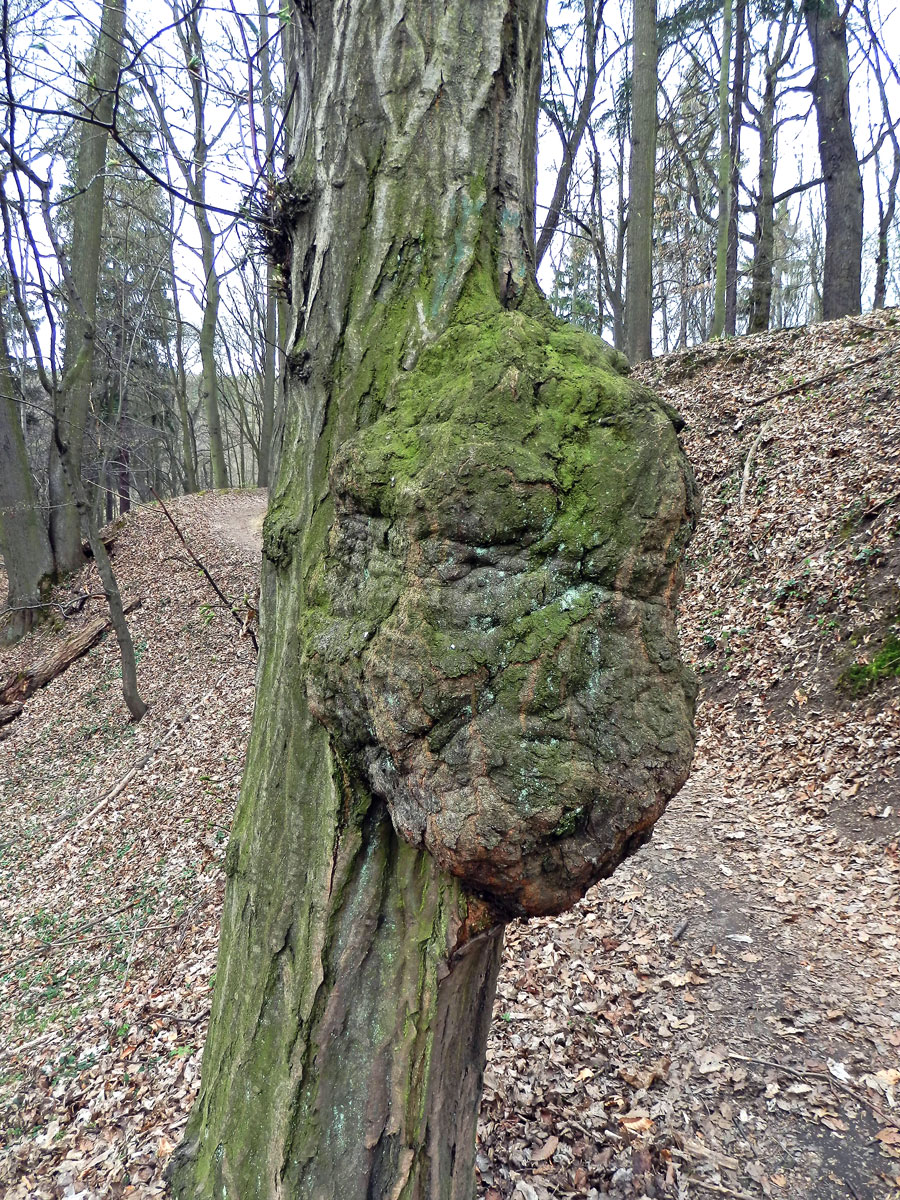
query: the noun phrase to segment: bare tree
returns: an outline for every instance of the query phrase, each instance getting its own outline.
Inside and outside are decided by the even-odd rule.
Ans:
[[[658,53],[656,0],[634,0],[633,61],[631,95],[631,149],[629,171],[627,240],[627,265],[625,298],[626,352],[633,363],[652,357],[652,319],[653,299],[651,267],[656,171]]]
[[[50,537],[58,570],[64,573],[75,570],[84,563],[79,505],[67,481],[70,474],[81,476],[83,444],[91,396],[98,282],[103,221],[108,134],[117,102],[125,20],[125,0],[105,0],[93,67],[82,96],[74,194],[69,202],[73,214],[70,258],[71,290],[79,300],[66,304],[62,334],[64,342],[63,375],[70,381],[65,391],[56,391],[57,415],[62,439],[71,456],[68,473],[59,459],[59,442],[53,440],[49,472],[50,506]]]
[[[852,130],[850,100],[850,71],[846,24],[849,7],[839,11],[836,0],[803,0],[802,8],[813,56],[814,70],[810,86],[817,116],[819,150],[825,194],[825,234],[822,317],[826,320],[860,312],[863,228],[863,193],[861,172]]]

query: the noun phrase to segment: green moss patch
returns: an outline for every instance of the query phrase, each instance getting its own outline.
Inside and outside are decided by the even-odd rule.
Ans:
[[[884,680],[891,678],[900,678],[900,638],[892,631],[885,638],[880,648],[868,662],[854,663],[843,672],[838,680],[838,686],[854,695],[862,694]]]

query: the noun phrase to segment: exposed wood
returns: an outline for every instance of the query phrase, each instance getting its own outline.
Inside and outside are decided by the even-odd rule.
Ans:
[[[95,619],[75,632],[31,666],[9,677],[0,691],[0,705],[14,707],[18,705],[20,713],[22,703],[67,670],[72,664],[87,653],[111,627],[111,619],[107,616]],[[140,606],[141,600],[137,598],[124,607],[126,614]],[[19,714],[14,712],[12,719]]]

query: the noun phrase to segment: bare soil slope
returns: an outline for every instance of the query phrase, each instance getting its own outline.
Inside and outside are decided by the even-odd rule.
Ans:
[[[480,1198],[778,1196],[788,1200],[886,1200],[900,1196],[900,685],[891,648],[900,617],[900,316],[889,313],[704,347],[645,366],[640,373],[685,415],[685,441],[705,492],[705,514],[695,542],[682,619],[682,642],[703,683],[696,772],[639,855],[567,916],[511,927],[491,1040],[480,1141]],[[196,1090],[214,964],[224,851],[247,736],[255,664],[252,649],[189,563],[157,507],[135,513],[120,534],[115,557],[126,595],[145,599],[132,618],[151,713],[137,728],[126,723],[118,694],[114,647],[107,641],[31,701],[0,744],[0,1194],[11,1196],[159,1196],[164,1166]],[[255,589],[260,498],[228,494],[182,499],[174,509],[192,544],[237,600]],[[0,676],[31,658],[58,633],[49,631],[0,658]]]

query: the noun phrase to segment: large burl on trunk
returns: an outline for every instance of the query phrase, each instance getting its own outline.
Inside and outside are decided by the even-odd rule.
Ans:
[[[687,774],[692,752],[693,683],[678,659],[674,620],[682,553],[696,516],[696,495],[670,412],[623,374],[624,361],[601,342],[554,319],[533,281],[534,132],[544,16],[541,0],[303,1],[294,5],[287,51],[292,120],[287,182],[278,204],[290,223],[293,324],[288,347],[287,403],[278,477],[264,531],[263,636],[257,703],[242,799],[228,852],[228,888],[202,1090],[169,1173],[176,1197],[470,1198],[484,1053],[504,924],[512,915],[560,912],[639,844]]]
[[[341,761],[388,805],[396,830],[489,903],[499,916],[556,913],[568,907],[642,841],[685,776],[691,759],[692,684],[677,656],[673,607],[694,498],[669,415],[649,396],[620,377],[613,353],[541,312],[503,311],[487,287],[479,294],[468,287],[448,329],[394,387],[381,416],[339,447],[330,477],[335,513],[324,551],[309,577],[304,669],[312,712],[328,726]]]

